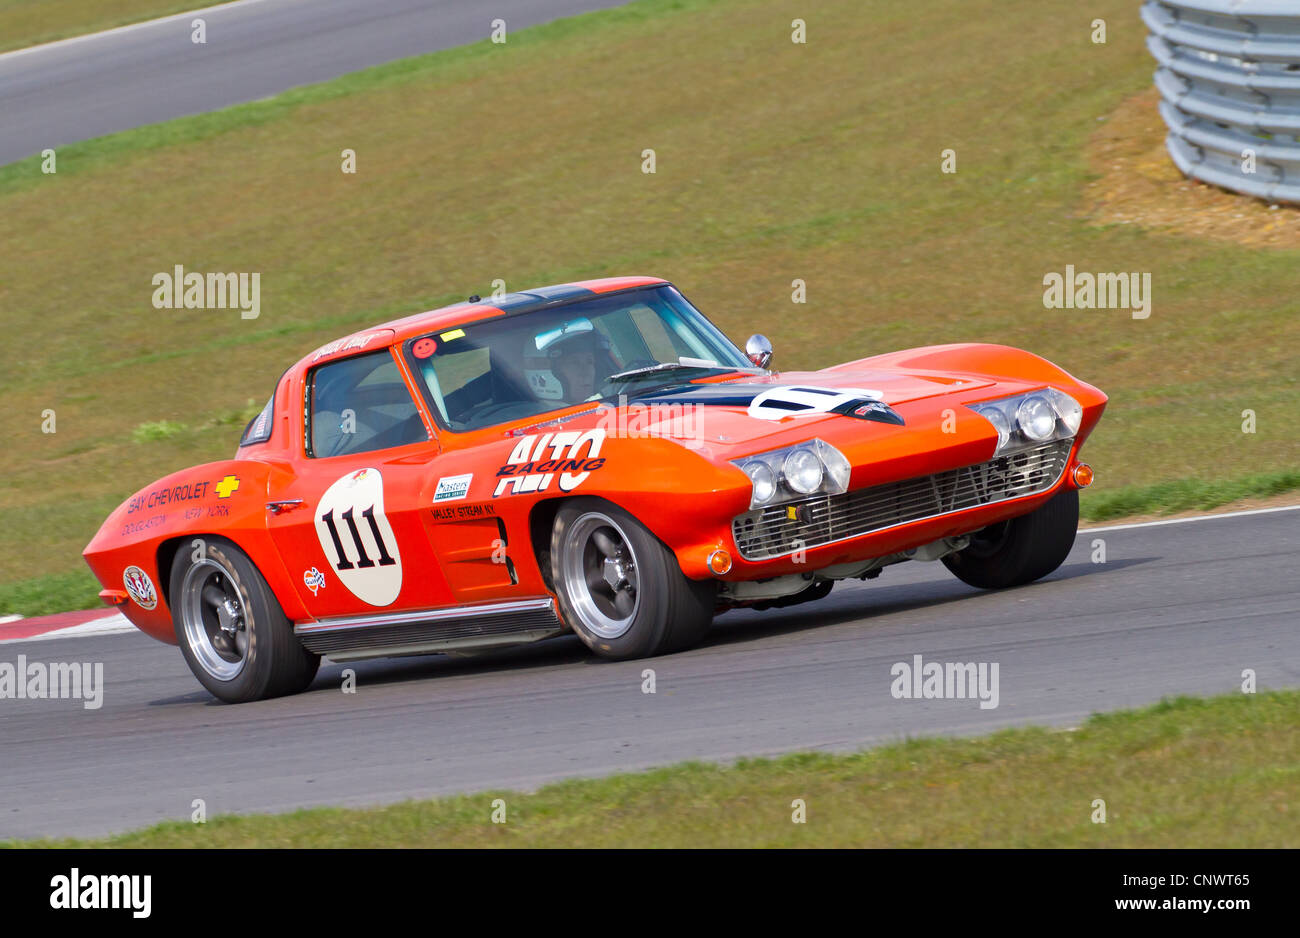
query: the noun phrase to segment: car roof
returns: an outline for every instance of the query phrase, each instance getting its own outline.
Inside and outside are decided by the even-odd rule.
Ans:
[[[412,315],[363,329],[328,343],[305,356],[295,367],[311,366],[359,348],[376,349],[433,331],[504,315],[520,314],[602,294],[640,287],[668,284],[660,277],[628,276],[587,280],[536,288],[510,293],[498,298],[473,303],[466,301]]]

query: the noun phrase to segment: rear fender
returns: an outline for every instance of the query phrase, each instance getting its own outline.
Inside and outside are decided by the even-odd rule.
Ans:
[[[82,554],[100,583],[108,590],[123,591],[127,571],[135,567],[146,576],[154,596],[130,597],[119,607],[125,616],[147,634],[166,642],[175,643],[169,597],[171,562],[179,551],[201,552],[206,538],[221,537],[230,540],[246,553],[262,573],[290,619],[307,618],[266,526],[266,496],[270,475],[280,470],[270,462],[234,459],[209,463],[172,473],[133,494],[110,514]]]

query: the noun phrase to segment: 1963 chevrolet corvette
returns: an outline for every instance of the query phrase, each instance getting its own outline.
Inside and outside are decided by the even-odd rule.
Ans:
[[[634,276],[568,284],[462,303],[361,331],[312,351],[281,377],[263,411],[247,426],[233,459],[187,468],[143,488],[112,513],[84,552],[106,600],[152,637],[178,644],[199,682],[222,701],[242,702],[301,691],[311,683],[320,661],[444,652],[459,654],[574,632],[599,656],[629,658],[680,650],[701,639],[716,612],[737,606],[783,606],[822,598],[840,578],[871,578],[898,562],[941,560],[958,578],[978,588],[1009,588],[1043,577],[1062,564],[1077,531],[1079,489],[1093,478],[1078,451],[1105,409],[1106,395],[1034,354],[999,345],[965,344],[910,349],[805,372],[771,371],[772,345],[753,335],[742,352],[666,281]]]

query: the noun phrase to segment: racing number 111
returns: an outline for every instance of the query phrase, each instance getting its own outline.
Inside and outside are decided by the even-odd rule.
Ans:
[[[354,519],[353,508],[349,508],[339,516],[346,523],[359,558],[354,566],[345,551],[335,522],[333,508],[321,516],[321,520],[328,529],[339,560],[334,564],[338,570],[375,567],[376,563],[367,553]],[[379,552],[378,566],[394,565],[396,561],[388,552],[383,538],[374,517],[374,505],[362,511],[362,517],[366,519]]]

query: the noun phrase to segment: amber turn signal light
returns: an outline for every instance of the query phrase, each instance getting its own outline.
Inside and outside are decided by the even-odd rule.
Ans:
[[[1076,465],[1073,471],[1074,482],[1078,488],[1086,488],[1093,482],[1094,474],[1092,468],[1086,464],[1081,463]]]
[[[720,549],[716,549],[710,553],[707,559],[708,568],[716,575],[724,575],[732,568],[732,560],[730,555],[726,550]]]

